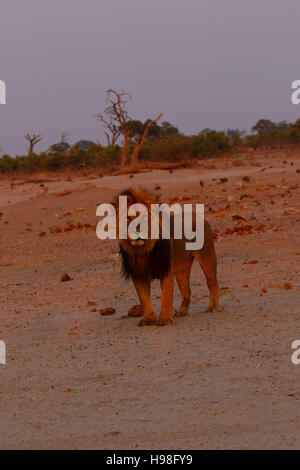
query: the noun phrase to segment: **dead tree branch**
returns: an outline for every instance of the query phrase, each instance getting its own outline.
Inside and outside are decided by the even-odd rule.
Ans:
[[[42,136],[41,135],[37,135],[33,134],[32,137],[28,132],[25,137],[26,141],[27,139],[29,143],[28,156],[30,156],[33,154],[33,150],[35,145],[42,140]]]
[[[63,144],[66,143],[66,139],[70,136],[72,135],[69,132],[65,131],[64,131],[61,136],[61,141],[59,142]]]
[[[111,174],[113,176],[123,175],[151,171],[156,169],[163,170],[170,170],[178,168],[188,168],[193,167],[197,165],[197,161],[193,160],[185,159],[187,160],[182,160],[178,162],[160,162],[150,161],[140,162],[135,165],[127,166],[126,168],[122,168],[116,171]]]
[[[108,119],[105,119],[104,115],[100,113],[96,115],[98,121],[102,122],[106,130],[105,132],[104,132],[107,139],[107,143],[109,147],[115,145],[118,139],[122,132],[122,131],[121,127],[116,125],[113,121],[113,119],[111,115]]]
[[[163,113],[161,113],[153,120],[149,122],[148,123],[146,126],[143,134],[139,139],[133,150],[131,157],[131,164],[133,165],[137,164],[140,150],[148,134],[150,128],[152,124],[158,121],[163,115]]]
[[[121,156],[121,168],[126,166],[128,155],[128,148],[133,134],[132,123],[136,123],[138,121],[132,121],[129,116],[127,109],[128,99],[131,99],[131,95],[125,91],[118,92],[112,89],[108,89],[106,92],[106,97],[105,101],[107,106],[103,114],[100,113],[96,116],[99,121],[103,123],[106,130],[105,133],[107,139],[108,145],[114,145],[122,133],[124,138]],[[140,136],[136,142],[131,155],[131,165],[135,165],[138,161],[140,150],[148,134],[150,127],[160,119],[164,115],[159,113],[159,116],[146,124],[144,131]]]
[[[126,107],[129,99],[131,99],[131,95],[123,91],[119,92],[112,89],[106,90],[106,97],[105,101],[107,105],[106,109],[104,111],[105,118],[100,114],[97,116],[100,121],[104,123],[105,127],[109,131],[111,135],[106,132],[106,136],[109,144],[113,145],[121,134],[122,132],[124,139],[121,157],[121,166],[126,166],[130,133],[126,123],[130,120]]]

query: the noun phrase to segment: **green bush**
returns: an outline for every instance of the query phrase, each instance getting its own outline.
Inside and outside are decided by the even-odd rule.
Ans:
[[[14,171],[18,169],[18,167],[17,160],[13,158],[6,154],[2,156],[2,157],[0,160],[0,171],[3,173],[8,171]]]
[[[141,149],[140,155],[140,159],[145,160],[165,161],[172,162],[176,162],[193,156],[193,147],[192,142],[190,137],[184,136],[175,136],[171,135],[161,139],[157,139],[151,138],[146,140],[146,141]]]
[[[179,133],[178,129],[166,122],[161,126],[153,127],[140,151],[140,160],[175,162],[193,158],[207,158],[230,152],[234,152],[243,146],[250,147],[254,149],[263,148],[270,146],[295,145],[300,144],[300,119],[291,124],[284,121],[276,123],[266,119],[260,119],[252,128],[252,133],[244,138],[238,130],[223,132],[207,129],[196,135],[188,136]],[[20,170],[29,172],[47,170],[57,170],[69,167],[99,167],[114,168],[120,164],[121,148],[117,145],[104,147],[91,141],[81,140],[72,147],[68,146],[59,151],[53,145],[49,153],[32,154],[31,156],[17,156],[13,158],[6,154],[0,157],[0,173],[12,172]],[[135,142],[146,126],[146,125],[132,120],[135,131]],[[128,151],[130,156],[135,144],[133,136]]]

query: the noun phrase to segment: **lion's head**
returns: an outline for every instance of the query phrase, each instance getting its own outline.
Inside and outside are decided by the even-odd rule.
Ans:
[[[126,277],[145,278],[160,278],[167,274],[170,268],[170,254],[171,252],[170,241],[161,238],[161,225],[159,222],[159,238],[155,239],[151,239],[151,204],[159,204],[159,198],[154,194],[144,188],[138,187],[130,187],[114,198],[113,203],[116,209],[117,219],[117,232],[123,264],[123,272]],[[147,208],[148,228],[147,233],[141,233],[137,236],[133,237],[128,227],[137,216],[127,215],[127,238],[123,239],[119,238],[120,231],[119,222],[119,196],[127,196],[127,211],[134,204],[142,204]]]

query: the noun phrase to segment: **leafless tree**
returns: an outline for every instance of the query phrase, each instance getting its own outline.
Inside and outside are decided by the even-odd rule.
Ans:
[[[42,136],[38,134],[39,135],[33,134],[32,136],[29,134],[28,133],[25,137],[26,141],[27,139],[29,143],[28,156],[30,156],[33,154],[33,150],[35,145],[42,140]]]
[[[126,165],[128,151],[129,137],[130,134],[127,125],[128,120],[130,119],[126,107],[129,99],[131,99],[131,95],[125,91],[118,92],[112,89],[106,90],[106,97],[105,101],[107,105],[106,109],[104,111],[104,115],[108,117],[104,120],[106,121],[108,126],[107,129],[114,133],[111,135],[111,139],[114,138],[114,143],[122,132],[124,139],[121,157],[121,167]]]
[[[105,133],[107,139],[107,143],[109,147],[115,145],[118,139],[122,132],[122,131],[121,127],[116,125],[113,120],[112,116],[110,116],[106,119],[104,115],[100,113],[96,115],[98,121],[102,122],[106,130]]]
[[[132,130],[130,125],[131,119],[126,108],[131,95],[125,91],[118,92],[112,89],[106,90],[106,97],[105,101],[107,105],[106,109],[104,110],[104,114],[98,114],[97,117],[104,125],[106,129],[105,133],[107,138],[108,145],[114,145],[122,133],[124,138],[121,157],[121,166],[123,167],[126,165],[128,156],[128,148]],[[137,163],[140,150],[148,134],[150,126],[161,118],[164,114],[160,114],[157,118],[148,122],[143,133],[139,138],[133,150],[131,157],[131,163],[133,164]]]
[[[66,143],[66,139],[72,134],[68,133],[70,132],[64,131],[61,136],[61,141],[59,142],[63,144]]]
[[[143,135],[141,135],[136,144],[133,150],[131,157],[131,164],[133,165],[137,163],[138,161],[139,153],[142,146],[148,134],[151,125],[158,121],[163,115],[163,113],[161,113],[155,119],[148,122],[145,128]]]

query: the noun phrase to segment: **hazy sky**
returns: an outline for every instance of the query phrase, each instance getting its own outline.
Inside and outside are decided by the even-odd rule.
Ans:
[[[94,116],[104,108],[104,95],[107,88],[123,89],[132,93],[130,108],[131,117],[143,120],[165,112],[165,118],[187,134],[196,133],[207,127],[219,129],[234,128],[249,128],[262,116],[274,120],[293,120],[300,115],[300,107],[291,104],[291,82],[300,78],[299,58],[300,54],[300,0],[0,0],[0,80],[5,80],[7,87],[7,105],[0,105],[0,144],[6,153],[21,154],[26,151],[25,133],[41,133],[44,139],[35,149],[40,150],[59,140],[62,131],[69,131],[71,144],[82,138],[97,140],[105,144],[103,129]]]

